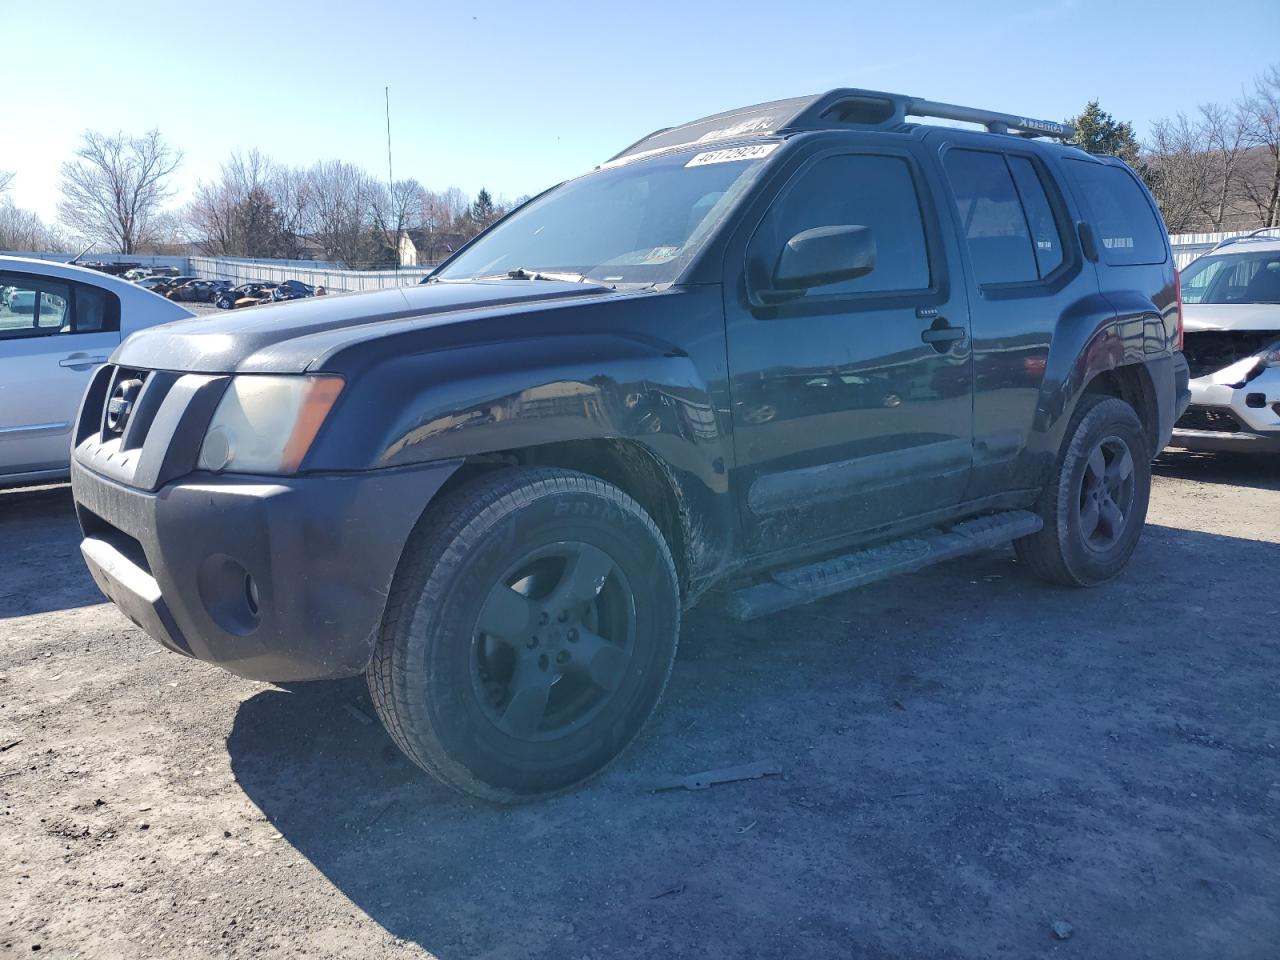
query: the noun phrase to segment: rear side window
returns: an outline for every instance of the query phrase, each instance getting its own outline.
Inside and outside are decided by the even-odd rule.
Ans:
[[[1025,157],[1011,155],[1006,158],[1021,200],[1032,240],[1040,279],[1046,277],[1062,264],[1064,257],[1060,226],[1055,217],[1043,183],[1032,161]]]
[[[79,284],[73,284],[41,276],[22,274],[0,274],[0,340],[117,330],[119,326],[119,302],[115,296],[100,289]]]
[[[1102,245],[1101,255],[1106,264],[1125,265],[1163,263],[1166,258],[1163,227],[1135,177],[1123,167],[1081,160],[1067,159],[1062,165],[1081,196],[1083,203]]]
[[[784,244],[797,233],[821,226],[858,225],[869,227],[876,246],[876,265],[868,275],[846,281],[814,288],[806,295],[815,297],[848,294],[922,290],[930,287],[930,269],[920,204],[909,164],[899,157],[864,155],[842,155],[823,158],[800,173],[773,207],[752,242],[751,255],[767,258],[770,271]]]
[[[1044,279],[1064,262],[1064,248],[1061,223],[1055,215],[1039,171],[1029,158],[976,150],[954,149],[945,153],[944,164],[955,200],[957,214],[978,284],[1031,282]]]

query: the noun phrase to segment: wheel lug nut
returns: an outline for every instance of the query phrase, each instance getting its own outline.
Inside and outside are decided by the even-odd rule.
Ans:
[[[578,639],[578,632],[575,628],[568,631],[567,639],[571,642],[576,642]]]
[[[542,625],[546,625],[549,621],[549,614],[546,612],[542,612],[539,617],[539,623]]]
[[[569,655],[567,651],[562,651],[557,654],[556,659],[557,664],[564,664],[570,659]]]
[[[558,616],[558,621],[562,623],[567,621],[568,617],[568,611],[561,611]]]
[[[538,644],[538,638],[535,636],[528,641],[527,646],[530,649],[534,649]]]

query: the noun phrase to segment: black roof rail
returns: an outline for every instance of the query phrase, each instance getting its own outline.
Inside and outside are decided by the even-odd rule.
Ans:
[[[1239,242],[1258,240],[1278,239],[1268,234],[1280,231],[1280,227],[1262,227],[1239,236],[1225,238],[1213,246],[1209,252],[1211,253],[1223,247]]]
[[[794,132],[849,127],[865,129],[901,130],[909,117],[934,118],[980,124],[990,133],[1069,140],[1075,136],[1075,128],[1062,123],[927,100],[902,94],[843,87],[823,94],[775,101],[736,109],[654,132],[621,151],[607,162],[612,163],[681,147],[741,137],[780,135]]]
[[[1058,122],[933,101],[901,94],[855,89],[837,89],[817,98],[788,125],[794,129],[807,129],[829,125],[832,120],[843,124],[883,128],[891,128],[905,122],[908,117],[934,118],[979,124],[992,133],[1020,135],[1026,137],[1047,137],[1066,140],[1075,136],[1075,128]]]

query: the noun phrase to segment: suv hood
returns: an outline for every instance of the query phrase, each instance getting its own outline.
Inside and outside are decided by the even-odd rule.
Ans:
[[[369,292],[309,298],[160,325],[133,334],[115,351],[111,362],[130,367],[200,373],[266,372],[301,373],[327,353],[354,340],[378,336],[380,324],[417,319],[428,325],[450,323],[502,308],[584,298],[597,299],[615,295],[611,287],[559,281],[501,280],[458,283],[434,283]]]
[[[1209,331],[1257,331],[1280,330],[1280,304],[1259,303],[1255,304],[1183,304],[1184,329],[1188,332]]]

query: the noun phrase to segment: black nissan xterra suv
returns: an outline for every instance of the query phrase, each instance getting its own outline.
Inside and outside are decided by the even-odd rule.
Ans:
[[[287,682],[367,673],[375,707],[397,744],[419,765],[458,790],[510,801],[556,793],[598,772],[634,738],[657,704],[673,664],[682,610],[718,586],[731,616],[751,618],[1010,539],[1027,568],[1056,583],[1094,586],[1121,572],[1143,531],[1153,458],[1188,400],[1174,261],[1153,199],[1124,163],[1054,142],[1071,134],[1063,125],[869,91],[843,90],[740,109],[651,134],[592,171],[535,197],[452,256],[419,286],[314,300],[153,328],[131,336],[91,381],[74,436],[73,484],[86,560],[101,590],[162,645],[250,678]],[[907,122],[927,116],[977,123],[986,131]]]

